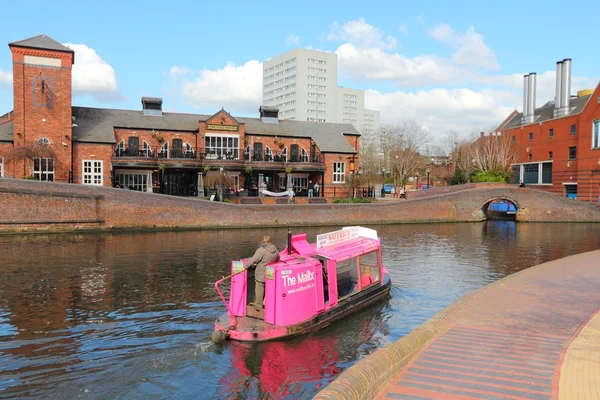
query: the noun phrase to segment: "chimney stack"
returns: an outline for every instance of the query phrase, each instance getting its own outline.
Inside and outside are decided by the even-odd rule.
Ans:
[[[485,135],[485,133],[484,132],[480,132],[480,137],[484,137]]]
[[[569,58],[563,60],[562,65],[561,90],[561,108],[560,115],[564,116],[569,114],[570,102],[571,80],[571,59]]]
[[[560,113],[561,104],[562,98],[561,92],[562,82],[562,72],[563,62],[559,60],[556,64],[556,87],[555,102],[554,117],[558,117]]]
[[[529,81],[528,79],[529,89],[528,100],[529,104],[528,117],[531,121],[529,122],[534,122],[535,118],[536,95],[536,80],[537,76],[535,72],[529,73]]]
[[[536,73],[531,73],[524,76],[524,90],[522,122],[523,125],[533,123],[535,119],[535,113]]]

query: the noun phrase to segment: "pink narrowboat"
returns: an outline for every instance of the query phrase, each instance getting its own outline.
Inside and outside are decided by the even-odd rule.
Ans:
[[[259,342],[290,337],[323,328],[336,320],[389,296],[391,285],[389,273],[382,264],[380,239],[375,230],[363,227],[347,227],[340,230],[318,235],[315,244],[308,243],[305,234],[291,235],[291,228],[288,232],[288,245],[280,254],[280,260],[266,266],[264,308],[257,312],[250,303],[254,303],[254,273],[252,269],[244,270],[244,260],[231,262],[231,275],[216,282],[215,287],[228,311],[217,319],[211,339],[217,343],[227,339],[251,342]],[[219,285],[230,278],[231,282],[229,301],[225,299]]]

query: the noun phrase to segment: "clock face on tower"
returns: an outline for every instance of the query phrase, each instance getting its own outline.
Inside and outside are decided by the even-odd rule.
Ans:
[[[41,107],[52,108],[54,103],[54,78],[50,77],[38,76],[32,77],[32,105],[35,107]]]

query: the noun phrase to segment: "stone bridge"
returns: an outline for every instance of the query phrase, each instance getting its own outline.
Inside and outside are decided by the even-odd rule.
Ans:
[[[490,202],[497,199],[507,199],[517,205],[517,220],[532,222],[600,222],[600,205],[580,202],[528,187],[520,188],[513,185],[485,184],[472,184],[410,193],[408,200],[378,201],[372,204],[272,204],[246,205],[211,202],[196,198],[184,198],[119,189],[0,178],[0,202],[2,209],[0,216],[0,232],[25,232],[73,230],[166,229],[204,229],[303,226],[350,225],[361,224],[365,225],[436,222],[440,223],[481,221],[486,219],[485,209]]]

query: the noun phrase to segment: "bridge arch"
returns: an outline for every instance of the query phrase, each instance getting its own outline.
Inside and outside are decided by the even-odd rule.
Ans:
[[[487,220],[517,220],[517,212],[521,207],[517,201],[506,196],[500,196],[489,199],[482,204],[481,209]]]

